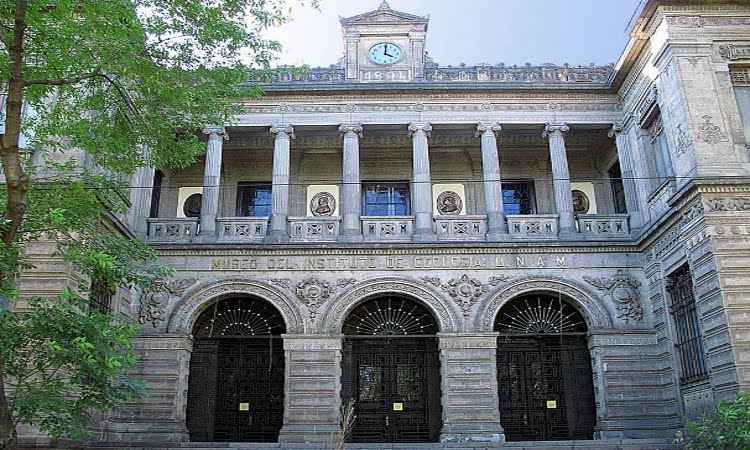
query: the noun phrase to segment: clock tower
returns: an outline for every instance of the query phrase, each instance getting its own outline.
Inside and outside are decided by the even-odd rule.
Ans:
[[[344,61],[347,81],[354,82],[406,82],[424,79],[426,33],[428,28],[429,18],[392,10],[385,0],[376,10],[348,18],[341,18],[344,41],[345,55]]]

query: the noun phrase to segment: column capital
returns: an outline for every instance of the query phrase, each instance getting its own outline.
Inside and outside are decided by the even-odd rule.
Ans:
[[[202,132],[210,137],[213,135],[222,136],[224,140],[228,140],[229,136],[225,128],[221,126],[212,125],[204,127]]]
[[[624,130],[624,122],[623,120],[619,120],[615,122],[614,122],[612,126],[608,132],[608,136],[609,138],[613,138]]]
[[[557,132],[565,133],[570,130],[569,126],[563,122],[551,122],[546,124],[545,129],[543,133],[543,137],[547,137],[551,134]]]
[[[351,123],[344,123],[339,126],[338,131],[343,134],[351,132],[357,134],[361,138],[363,133],[363,128],[361,124]]]
[[[278,124],[271,127],[269,132],[278,136],[284,135],[292,139],[296,139],[293,126],[291,125]]]
[[[502,131],[502,126],[497,122],[479,122],[477,125],[477,129],[476,136],[480,136],[482,134],[486,132],[491,132],[496,133]]]
[[[421,131],[425,133],[429,137],[432,130],[431,124],[427,122],[413,122],[408,125],[408,130],[411,136],[412,135],[417,132]]]

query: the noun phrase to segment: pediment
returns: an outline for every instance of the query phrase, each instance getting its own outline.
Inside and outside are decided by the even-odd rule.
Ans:
[[[344,25],[381,24],[386,23],[400,23],[404,24],[411,23],[423,23],[425,24],[429,22],[429,17],[424,17],[393,10],[388,6],[387,2],[383,2],[378,9],[358,15],[346,18],[341,17],[340,21]]]

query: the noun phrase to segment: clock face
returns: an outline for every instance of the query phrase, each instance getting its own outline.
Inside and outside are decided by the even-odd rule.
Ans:
[[[369,57],[372,62],[382,65],[390,65],[402,60],[402,50],[397,44],[383,42],[385,43],[379,43],[372,46],[369,51]]]

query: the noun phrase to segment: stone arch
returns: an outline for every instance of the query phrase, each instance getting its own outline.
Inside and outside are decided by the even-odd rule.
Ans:
[[[214,280],[200,285],[189,293],[178,302],[169,318],[167,329],[169,333],[175,333],[187,335],[191,334],[193,325],[200,313],[217,301],[235,295],[241,294],[256,296],[271,303],[281,314],[286,324],[287,334],[299,334],[304,333],[305,329],[304,321],[296,308],[295,303],[282,292],[268,284],[257,280],[236,278],[218,280]]]
[[[437,320],[440,332],[447,333],[458,332],[460,322],[454,311],[446,305],[450,304],[438,293],[421,283],[409,279],[397,277],[384,277],[366,281],[355,285],[330,303],[322,316],[321,329],[324,333],[337,334],[341,333],[344,321],[351,311],[362,302],[377,296],[391,294],[399,294],[413,299],[424,304]]]
[[[531,277],[518,280],[508,283],[489,296],[480,304],[473,328],[480,332],[492,332],[495,318],[502,307],[509,301],[514,298],[527,293],[538,292],[555,293],[560,292],[568,297],[572,306],[579,310],[583,316],[589,331],[612,328],[613,324],[610,314],[601,301],[582,287],[570,280],[564,279]]]

